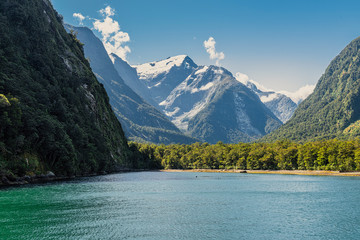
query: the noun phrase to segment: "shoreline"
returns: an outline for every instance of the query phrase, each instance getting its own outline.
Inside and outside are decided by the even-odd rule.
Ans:
[[[337,171],[315,170],[246,170],[224,169],[188,169],[184,170],[180,169],[170,169],[166,170],[161,170],[159,171],[166,172],[208,172],[229,173],[240,173],[245,174],[243,173],[252,174],[273,174],[294,175],[299,175],[320,176],[343,176],[356,177],[360,177],[360,172],[343,172]]]
[[[114,174],[119,173],[139,172],[142,171],[152,171],[149,169],[123,169],[116,171],[110,172],[90,173],[81,175],[69,176],[57,176],[51,172],[51,174],[46,174],[30,176],[16,177],[12,179],[7,179],[9,178],[4,175],[0,175],[0,190],[13,187],[18,187],[31,185],[51,183],[52,182],[63,182],[80,179],[83,178]]]

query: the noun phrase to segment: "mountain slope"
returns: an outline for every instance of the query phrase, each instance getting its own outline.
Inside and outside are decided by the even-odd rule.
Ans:
[[[332,61],[320,79],[313,93],[301,103],[291,119],[281,128],[263,139],[265,140],[274,140],[282,138],[287,138],[293,140],[302,141],[318,139],[328,139],[338,137],[342,138],[355,137],[360,135],[360,128],[359,124],[360,116],[360,95],[359,91],[360,87],[360,37],[354,40],[337,56]]]
[[[57,175],[78,175],[94,173],[101,171],[112,171],[120,167],[131,167],[132,163],[128,161],[129,151],[121,126],[111,109],[105,90],[95,77],[83,53],[82,46],[74,35],[69,35],[62,26],[62,17],[57,14],[48,0],[36,1],[12,0],[0,1],[0,164],[0,174],[7,174],[11,173],[18,175],[41,173],[48,170],[53,171]]]
[[[129,86],[136,94],[140,96],[148,103],[157,108],[158,108],[158,104],[153,99],[149,90],[144,84],[144,83],[139,80],[136,69],[130,66],[127,62],[123,60],[115,54],[113,53],[112,52],[111,57],[115,68],[120,77],[124,80],[125,84]]]
[[[246,80],[241,82],[258,95],[260,99],[275,115],[277,117],[284,123],[285,123],[290,119],[297,107],[297,104],[290,98],[283,94],[272,91],[267,90],[265,89],[261,89],[257,86],[256,82],[252,82],[251,80]]]
[[[206,142],[213,143],[220,141],[227,143],[248,142],[257,139],[281,126],[281,122],[274,116],[270,110],[265,107],[256,95],[245,86],[234,79],[231,74],[224,69],[212,66],[206,71],[215,71],[215,75],[218,74],[222,75],[221,82],[212,84],[216,87],[208,97],[209,101],[194,117],[189,120],[188,129],[192,136],[205,140]],[[203,88],[209,88],[212,82],[208,82]]]
[[[153,98],[158,104],[166,99],[172,90],[182,82],[189,75],[198,67],[188,56],[184,55],[180,55],[178,56],[170,57],[164,60],[133,66],[135,67],[140,78],[151,92]]]
[[[241,141],[247,142],[254,140],[279,127],[281,123],[262,103],[257,96],[245,86],[234,78],[230,72],[223,68],[215,66],[200,66],[193,71],[187,78],[178,85],[160,105],[163,107],[166,114],[182,131],[188,132],[193,136],[213,144],[219,141],[227,143],[233,143]]]
[[[99,81],[103,84],[109,96],[111,104],[116,115],[120,121],[124,129],[126,135],[131,139],[139,141],[146,141],[156,143],[162,143],[166,144],[173,143],[191,143],[195,141],[194,139],[186,136],[181,133],[174,124],[169,121],[160,111],[146,102],[129,87],[125,83],[116,70],[107,53],[101,41],[95,36],[91,30],[85,27],[74,27],[66,24],[67,29],[72,29],[76,32],[79,39],[84,45],[85,56],[90,59],[90,64]]]

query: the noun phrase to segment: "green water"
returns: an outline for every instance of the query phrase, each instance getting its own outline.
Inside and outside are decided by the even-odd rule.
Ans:
[[[141,172],[135,173],[117,174],[83,179],[76,181],[38,185],[0,190],[0,239],[168,239],[360,239],[360,178],[342,177],[298,176],[225,173],[187,173]]]

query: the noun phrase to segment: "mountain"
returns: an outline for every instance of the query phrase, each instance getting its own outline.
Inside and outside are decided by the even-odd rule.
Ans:
[[[275,115],[278,119],[285,123],[290,119],[297,107],[297,104],[289,97],[284,94],[262,88],[259,84],[251,80],[246,79],[242,79],[236,78],[241,82],[258,95],[260,99]]]
[[[359,91],[360,87],[360,38],[357,38],[342,50],[340,54],[333,59],[328,67],[317,83],[314,92],[299,105],[292,118],[282,127],[268,136],[263,139],[269,141],[286,138],[298,141],[302,141],[337,138],[352,138],[360,135],[360,95]]]
[[[152,96],[156,103],[160,103],[165,100],[173,89],[186,79],[186,77],[192,73],[198,66],[186,55],[177,55],[179,56],[170,57],[164,60],[137,65],[133,66],[137,71],[139,77],[144,83],[150,91]]]
[[[0,1],[0,165],[0,175],[18,176],[39,174],[48,171],[52,171],[57,175],[73,176],[132,167],[132,163],[129,158],[130,151],[121,126],[111,108],[107,94],[92,72],[90,66],[83,53],[82,45],[74,35],[66,32],[62,24],[62,18],[53,8],[49,0],[35,1],[13,0]]]
[[[158,107],[158,105],[154,100],[151,95],[151,94],[150,90],[146,87],[144,83],[139,80],[136,69],[130,66],[127,62],[123,60],[115,54],[113,53],[112,52],[111,57],[115,68],[120,77],[124,80],[125,84],[131,88],[136,94],[140,96],[148,103],[155,107]]]
[[[151,93],[159,100],[165,99],[158,104],[163,108],[164,112],[178,128],[194,137],[210,143],[214,143],[221,141],[228,143],[232,143],[242,141],[248,142],[254,140],[279,127],[281,123],[261,101],[258,96],[241,83],[236,80],[230,72],[223,68],[215,66],[197,66],[188,56],[180,55],[162,61],[136,66],[141,80],[148,84],[150,91],[156,86],[156,91]],[[165,91],[169,91],[171,86],[172,90],[168,93],[167,97],[156,95],[161,86],[166,86]]]
[[[167,119],[165,115],[147,102],[130,88],[119,75],[105,49],[101,41],[94,34],[91,30],[85,27],[74,27],[69,25],[65,25],[68,29],[76,32],[76,36],[84,45],[85,56],[90,59],[90,63],[91,67],[98,79],[104,86],[109,96],[110,103],[116,115],[120,121],[124,129],[126,136],[133,140],[167,144],[174,143],[183,143],[188,144],[196,141],[196,140],[183,134],[176,126]],[[121,74],[129,81],[132,81],[131,76],[131,69],[127,68],[125,72]],[[115,61],[119,70],[119,60],[117,57]]]

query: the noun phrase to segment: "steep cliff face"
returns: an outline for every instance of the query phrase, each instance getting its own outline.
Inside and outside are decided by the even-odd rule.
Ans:
[[[129,86],[135,93],[143,98],[146,102],[155,107],[159,109],[158,105],[154,100],[149,89],[146,87],[144,83],[140,81],[139,77],[138,77],[136,69],[130,66],[127,62],[123,60],[115,54],[113,53],[112,52],[111,56],[114,66],[116,70],[120,77],[124,80],[125,84]]]
[[[31,174],[50,170],[59,175],[79,175],[104,171],[109,171],[125,167],[132,167],[132,163],[128,161],[129,149],[120,124],[112,111],[107,94],[92,72],[90,66],[83,53],[82,45],[74,35],[67,33],[63,27],[62,17],[57,14],[48,0],[5,0],[0,2],[0,99],[5,103],[0,103],[0,164],[2,171],[10,171],[17,175]]]
[[[360,37],[350,43],[329,65],[325,72],[320,79],[313,93],[300,104],[293,116],[283,127],[266,137],[265,140],[274,140],[282,138],[287,138],[293,140],[300,141],[335,138],[352,138],[360,136],[360,95],[359,91],[360,87]]]
[[[196,140],[183,134],[165,115],[147,102],[128,86],[119,74],[107,53],[101,41],[94,34],[91,30],[85,27],[74,27],[66,24],[67,29],[73,29],[80,41],[84,44],[85,56],[90,59],[90,63],[91,67],[98,79],[104,86],[109,96],[110,102],[116,115],[120,121],[124,129],[126,136],[132,140],[166,144],[175,143],[187,144],[195,142]],[[131,79],[126,80],[131,82]],[[122,73],[123,76],[127,75]]]

